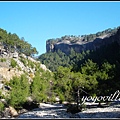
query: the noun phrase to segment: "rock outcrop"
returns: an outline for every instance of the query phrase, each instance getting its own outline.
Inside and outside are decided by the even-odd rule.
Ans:
[[[46,52],[53,52],[58,50],[59,49],[63,52],[67,54],[69,54],[72,47],[76,52],[81,53],[82,51],[91,50],[95,50],[100,47],[104,45],[107,45],[112,43],[116,41],[117,42],[120,44],[120,28],[118,28],[116,32],[112,33],[108,33],[108,34],[97,37],[96,37],[90,41],[86,41],[85,42],[84,37],[79,37],[78,39],[74,37],[75,38],[70,37],[60,38],[62,39],[58,40],[57,39],[52,41],[50,40],[46,41]]]
[[[40,63],[40,61],[38,61],[33,58],[22,53],[18,53],[17,51],[11,52],[5,47],[4,46],[0,46],[0,89],[2,93],[2,95],[6,95],[9,90],[9,86],[5,86],[5,83],[8,82],[15,76],[19,77],[26,72],[27,73],[28,73],[27,77],[29,81],[30,84],[32,82],[35,75],[36,69],[38,67],[44,70],[45,71],[49,70],[47,71],[52,72],[48,69],[47,69],[45,65]],[[12,60],[14,65],[13,67],[12,65]]]

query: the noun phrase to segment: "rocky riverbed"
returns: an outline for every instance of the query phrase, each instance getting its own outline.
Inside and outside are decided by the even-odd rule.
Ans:
[[[94,108],[88,108],[85,110],[81,112],[74,114],[72,114],[66,111],[66,107],[62,104],[52,104],[54,105],[42,103],[41,102],[40,107],[26,113],[22,114],[17,117],[18,119],[21,118],[120,118],[120,103],[111,104],[109,107],[102,108],[98,107]]]
[[[66,107],[64,105],[60,104],[56,104],[50,105],[52,104],[47,104],[41,103],[40,106],[40,108],[37,108],[29,112],[19,115],[17,118],[73,118],[78,117],[79,119],[79,115],[77,114],[73,114],[66,112]]]

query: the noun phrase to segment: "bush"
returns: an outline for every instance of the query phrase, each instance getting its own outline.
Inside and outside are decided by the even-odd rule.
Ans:
[[[0,61],[2,62],[6,62],[6,59],[5,58],[1,58]]]
[[[16,67],[17,66],[17,62],[12,58],[11,60],[11,64],[12,68]]]
[[[31,91],[32,99],[37,102],[39,103],[40,102],[46,101],[47,99],[47,93],[48,85],[47,81],[43,78],[42,77],[44,76],[40,76],[39,73],[36,73],[35,78],[34,76],[33,81],[31,85]]]
[[[32,68],[34,68],[34,63],[32,61],[28,60],[28,66]]]
[[[9,81],[11,82],[9,84],[12,89],[11,90],[9,95],[10,95],[8,99],[8,104],[9,104],[15,108],[17,108],[17,109],[22,107],[22,106],[26,101],[28,99],[26,99],[29,95],[29,84],[28,80],[25,75],[21,75],[21,77],[20,78],[16,77],[13,77],[13,79]]]
[[[0,112],[4,110],[4,105],[0,100]]]

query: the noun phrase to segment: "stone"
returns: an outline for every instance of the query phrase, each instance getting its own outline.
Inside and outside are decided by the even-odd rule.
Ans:
[[[18,114],[26,113],[28,111],[26,109],[22,109],[18,111]]]
[[[59,102],[60,100],[57,96],[55,99],[56,102]]]
[[[29,96],[28,98],[27,96],[27,101],[29,102],[33,102],[33,99]]]
[[[0,89],[2,89],[4,84],[0,83]]]
[[[4,99],[0,99],[1,102],[5,105],[7,105],[7,101]]]
[[[49,69],[48,70],[44,64],[40,64],[40,67],[44,70],[46,71],[47,69],[50,73],[51,71]]]
[[[13,54],[13,58],[18,58],[18,53],[16,52],[14,53]]]
[[[18,56],[21,57],[22,57],[26,59],[28,57],[24,54],[22,53]]]
[[[32,58],[33,57],[28,56],[28,58],[27,56],[28,60],[33,61],[31,62],[35,62],[37,61]]]
[[[18,116],[18,114],[16,110],[11,106],[9,106],[9,109],[12,117]]]
[[[7,55],[7,52],[3,52],[4,55]]]

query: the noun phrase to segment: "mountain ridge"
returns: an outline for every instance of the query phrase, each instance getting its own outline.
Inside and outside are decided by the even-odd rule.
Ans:
[[[75,52],[79,52],[81,53],[82,51],[91,50],[95,50],[100,47],[104,45],[110,44],[111,43],[115,41],[115,39],[111,37],[116,35],[119,30],[119,27],[116,28],[112,29],[108,29],[104,31],[96,33],[97,34],[83,35],[78,37],[72,36],[74,37],[68,36],[64,36],[60,38],[54,39],[50,39],[46,41],[46,50],[47,54],[49,52],[54,52],[58,50],[58,49],[67,54],[69,54],[72,47],[75,51]],[[107,39],[111,39],[110,41]]]

